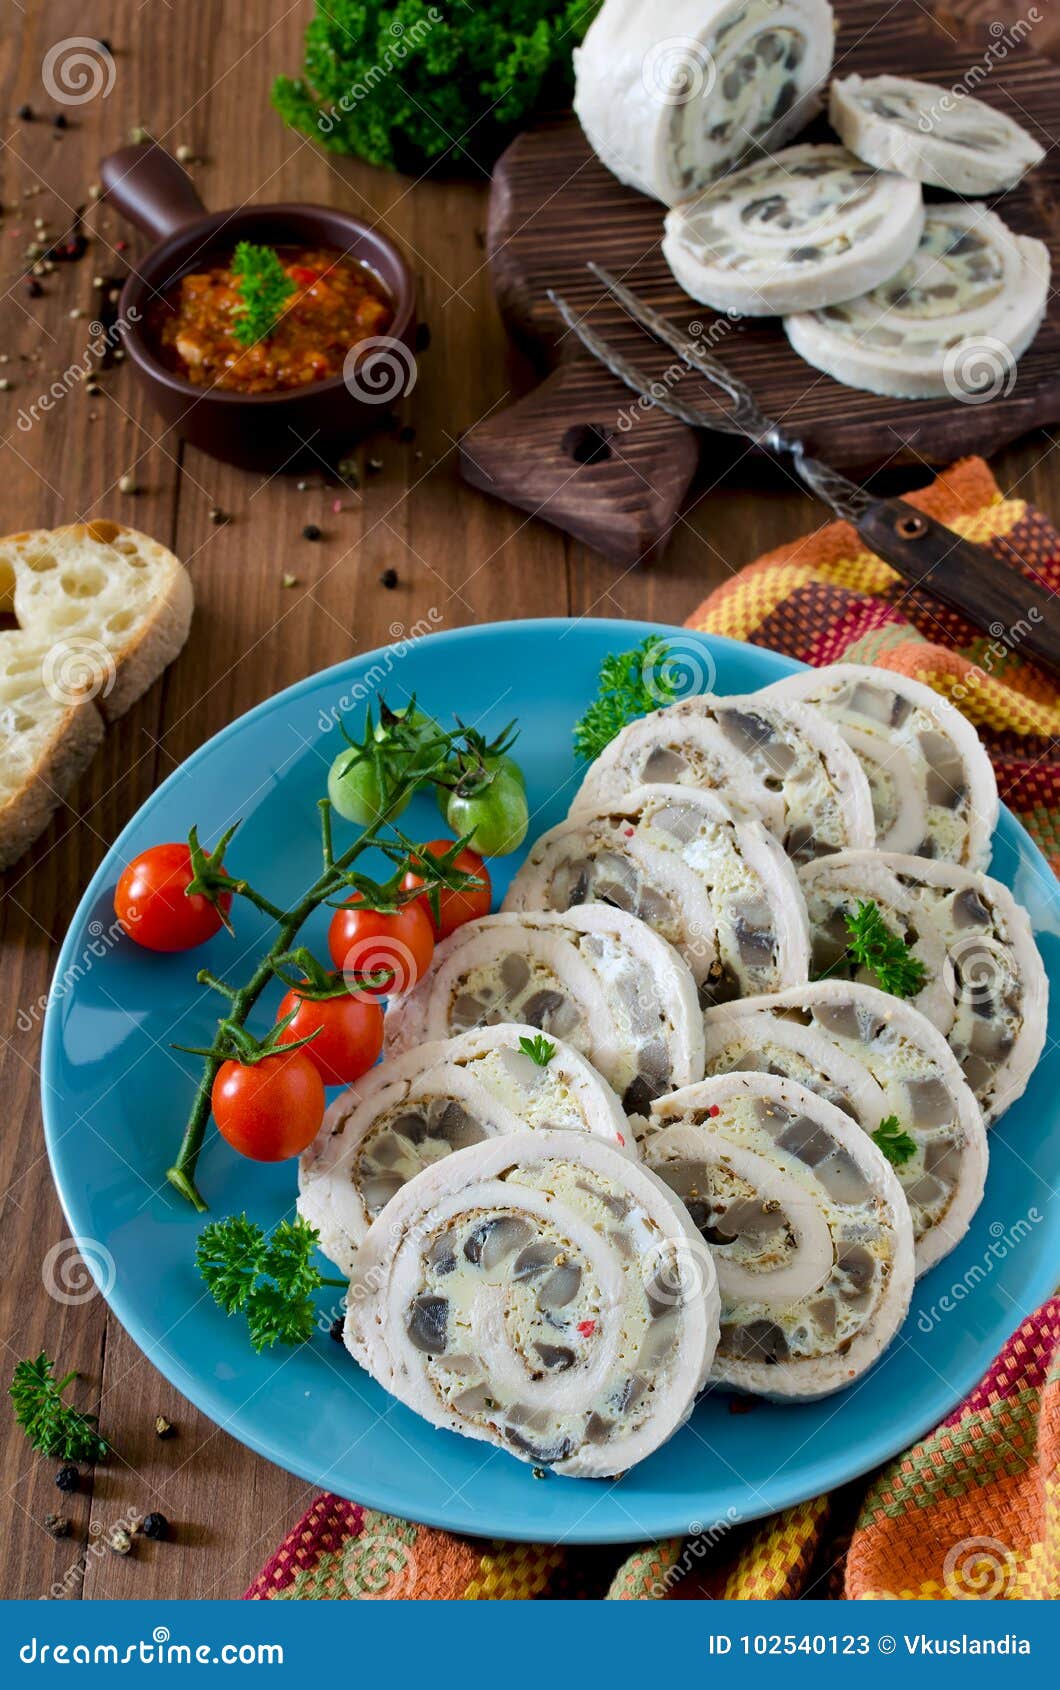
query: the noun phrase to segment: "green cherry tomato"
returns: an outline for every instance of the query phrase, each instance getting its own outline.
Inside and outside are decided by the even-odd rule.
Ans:
[[[447,809],[447,822],[453,833],[460,837],[470,836],[468,846],[484,857],[501,856],[515,851],[526,837],[529,821],[527,800],[523,785],[504,769],[497,769],[491,783],[470,797],[451,796]]]
[[[382,796],[373,762],[367,758],[356,760],[352,750],[346,749],[337,755],[330,768],[328,778],[328,797],[335,810],[345,819],[359,826],[366,827],[385,819],[392,819],[401,814],[409,802],[411,794],[407,794],[401,803],[389,811],[386,818],[381,812]]]
[[[516,781],[520,788],[525,792],[525,778],[519,764],[508,754],[500,754],[484,758],[484,766],[491,771],[502,770]],[[435,787],[437,807],[443,818],[448,820],[448,808],[453,796],[451,788],[440,784]],[[445,770],[447,778],[455,780],[458,772],[455,764]]]

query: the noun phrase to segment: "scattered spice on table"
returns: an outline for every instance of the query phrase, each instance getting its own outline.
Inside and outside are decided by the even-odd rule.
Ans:
[[[392,567],[388,567],[382,573],[379,578],[381,585],[386,589],[391,590],[397,587],[399,579],[397,570]]]
[[[71,1464],[66,1464],[59,1469],[55,1476],[55,1485],[65,1494],[73,1494],[79,1489],[80,1481],[80,1474],[78,1468]]]
[[[167,1440],[177,1436],[177,1427],[164,1415],[158,1414],[154,1422],[154,1429],[157,1437],[162,1440]]]
[[[45,1517],[44,1526],[51,1536],[57,1539],[61,1539],[70,1535],[71,1523],[67,1517],[54,1514],[50,1514]]]
[[[318,525],[310,523],[303,527],[302,534],[303,538],[311,542],[316,542],[320,540],[322,536],[322,531]]]
[[[208,513],[209,521],[215,525],[224,525],[230,521],[230,514],[218,506],[211,506]]]
[[[118,484],[119,493],[130,495],[134,495],[140,491],[139,485],[133,475],[127,472],[120,477]]]
[[[161,1512],[151,1512],[144,1518],[141,1528],[144,1536],[154,1541],[163,1541],[168,1538],[170,1531],[169,1521]]]
[[[291,573],[285,572],[282,577],[282,586],[286,589],[290,589],[296,587],[299,583],[299,578],[295,575]]]
[[[106,1534],[106,1542],[108,1547],[112,1552],[121,1556],[129,1556],[133,1547],[131,1535],[121,1526],[115,1526]]]

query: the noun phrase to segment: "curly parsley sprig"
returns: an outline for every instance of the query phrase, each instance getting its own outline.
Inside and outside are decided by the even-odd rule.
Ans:
[[[904,1130],[898,1117],[892,1114],[882,1119],[879,1126],[871,1135],[874,1142],[889,1162],[896,1167],[901,1167],[917,1153],[917,1142]]]
[[[200,1235],[196,1250],[196,1266],[216,1303],[229,1315],[244,1314],[252,1347],[260,1353],[278,1343],[293,1345],[306,1341],[312,1334],[316,1313],[312,1294],[323,1286],[346,1287],[348,1281],[322,1275],[311,1258],[318,1241],[318,1232],[304,1220],[282,1221],[268,1234],[244,1214],[208,1223]]]
[[[272,248],[241,240],[236,246],[230,266],[241,302],[232,316],[232,332],[238,342],[246,348],[269,337],[297,287]]]
[[[854,910],[843,912],[849,943],[842,956],[819,975],[817,979],[825,979],[850,966],[867,969],[875,976],[881,989],[900,998],[913,998],[923,987],[927,978],[927,971],[922,961],[913,955],[907,942],[888,927],[877,905],[871,901],[858,901]]]
[[[97,1429],[98,1417],[82,1413],[62,1401],[63,1393],[78,1376],[74,1370],[60,1380],[55,1380],[53,1363],[43,1350],[35,1360],[22,1360],[16,1366],[9,1390],[17,1421],[34,1449],[46,1456],[68,1462],[96,1463],[106,1458],[110,1445]]]
[[[630,651],[608,655],[601,664],[597,694],[574,728],[574,745],[577,755],[589,761],[594,760],[628,723],[673,702],[682,691],[678,675],[667,663],[669,647],[665,639],[657,635],[650,635]]]

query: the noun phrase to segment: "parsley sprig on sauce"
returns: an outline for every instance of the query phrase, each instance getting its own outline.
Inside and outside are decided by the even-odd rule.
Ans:
[[[244,346],[249,346],[267,338],[273,331],[286,305],[296,290],[295,285],[272,248],[243,241],[236,246],[231,267],[242,303],[233,316],[232,329],[235,338]]]

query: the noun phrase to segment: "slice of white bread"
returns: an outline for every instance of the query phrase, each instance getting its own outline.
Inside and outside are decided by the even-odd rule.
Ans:
[[[0,611],[14,613],[19,628],[0,633],[0,868],[14,862],[39,834],[98,748],[106,721],[115,721],[141,696],[180,651],[187,637],[194,600],[190,578],[174,554],[149,537],[116,523],[99,521],[51,530],[38,530],[0,538]]]

